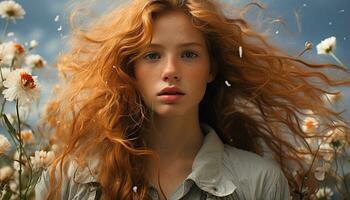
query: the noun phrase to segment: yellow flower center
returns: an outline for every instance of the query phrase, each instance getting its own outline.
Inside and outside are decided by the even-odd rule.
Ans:
[[[15,16],[16,14],[15,10],[14,9],[10,9],[6,11],[6,14],[11,17]]]
[[[44,66],[44,64],[42,60],[40,58],[35,64],[35,68],[40,68]]]
[[[327,52],[325,53],[330,53],[332,50],[332,46],[331,46],[325,50]]]

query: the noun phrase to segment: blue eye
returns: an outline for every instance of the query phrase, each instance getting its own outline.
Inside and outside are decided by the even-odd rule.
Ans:
[[[159,59],[160,56],[156,53],[150,53],[146,55],[145,58],[149,60]]]
[[[198,56],[198,55],[190,51],[188,51],[183,54],[186,58],[194,58]]]

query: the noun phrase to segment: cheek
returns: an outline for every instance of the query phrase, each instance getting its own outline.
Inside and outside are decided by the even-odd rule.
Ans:
[[[138,86],[142,88],[142,86],[143,88],[145,84],[148,80],[150,76],[151,78],[150,74],[149,69],[148,71],[145,67],[141,66],[137,66],[137,64],[134,69],[134,73],[136,81]]]
[[[191,76],[189,77],[192,83],[191,82],[192,88],[192,92],[196,94],[196,96],[204,96],[205,90],[207,86],[208,74],[208,72],[206,71],[196,71],[195,73],[191,73]]]
[[[136,86],[138,90],[142,95],[143,96],[144,96],[144,92],[146,88],[144,88],[145,86],[144,82],[145,82],[144,70],[136,65],[135,64],[134,70],[134,74],[136,82]]]
[[[206,85],[207,82],[209,77],[209,67],[203,67],[201,68],[197,68],[196,70],[192,70],[191,73],[190,77],[191,79],[196,81],[198,85],[204,85],[202,84]]]
[[[156,66],[152,66],[144,64],[140,64],[138,65],[136,64],[134,68],[134,73],[135,77],[138,82],[145,82],[152,81],[152,77],[156,77],[158,75],[157,72]]]
[[[142,74],[146,73],[144,72],[145,70],[140,66],[137,65],[137,63],[134,67],[134,73],[136,81],[138,82],[142,81]]]
[[[145,69],[147,68],[142,67],[138,67],[136,66],[134,71],[136,82],[136,84],[137,88],[145,100],[147,99],[147,97],[153,93],[152,88],[153,85],[155,85],[154,81],[152,79],[154,76],[153,72],[150,70]]]

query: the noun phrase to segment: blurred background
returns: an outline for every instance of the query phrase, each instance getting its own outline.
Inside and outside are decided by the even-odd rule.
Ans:
[[[305,41],[311,41],[315,46],[324,39],[334,35],[337,39],[337,46],[335,52],[338,57],[345,65],[350,66],[350,0],[260,0],[267,7],[263,11],[253,6],[246,14],[249,20],[253,21],[259,18],[266,22],[255,28],[266,31],[271,36],[270,41],[279,47],[285,50],[291,55],[298,55],[304,48]],[[71,5],[76,1],[54,0],[18,0],[17,2],[21,4],[26,12],[24,19],[18,19],[15,24],[11,23],[8,28],[8,32],[14,32],[4,40],[16,40],[23,44],[32,40],[38,41],[39,45],[33,52],[42,55],[48,64],[44,69],[32,72],[39,76],[39,82],[42,87],[42,96],[39,108],[44,108],[42,106],[50,95],[54,85],[57,84],[57,72],[55,68],[56,56],[63,50],[66,43],[66,35],[69,33],[68,16]],[[311,49],[302,56],[307,60],[315,62],[336,62],[328,55],[317,55],[316,48]],[[343,90],[343,97],[337,106],[341,108],[350,108],[350,90],[345,88],[339,88]],[[221,1],[240,7],[251,1],[243,0],[239,1],[229,0]],[[96,5],[103,11],[111,1],[101,0]],[[3,30],[5,20],[1,20],[0,26]],[[349,110],[346,114],[350,120]],[[113,3],[118,2],[114,0]]]

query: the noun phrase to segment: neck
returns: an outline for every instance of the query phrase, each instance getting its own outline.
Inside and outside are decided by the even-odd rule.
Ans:
[[[161,166],[166,165],[170,163],[174,163],[174,159],[179,163],[183,163],[188,161],[192,162],[196,155],[202,145],[203,140],[204,136],[201,129],[197,113],[191,115],[187,113],[186,115],[165,117],[163,116],[154,116],[154,123],[152,127],[148,129],[146,136],[146,140],[150,148],[158,154],[160,158],[160,162]]]

